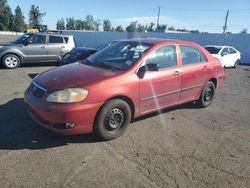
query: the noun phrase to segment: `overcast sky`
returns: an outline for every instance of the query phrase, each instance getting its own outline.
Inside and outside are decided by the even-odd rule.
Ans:
[[[151,0],[141,1],[129,0],[123,1],[115,0],[117,1],[107,0],[93,0],[89,1],[79,0],[19,0],[7,0],[13,11],[18,4],[22,9],[26,19],[28,22],[28,13],[32,4],[38,5],[41,11],[46,12],[46,15],[43,19],[45,24],[49,25],[49,29],[55,29],[57,20],[61,18],[72,17],[79,19],[84,19],[87,14],[91,14],[97,19],[103,20],[104,19],[110,19],[113,25],[114,26],[121,25],[125,27],[132,21],[137,21],[143,24],[152,22],[156,23],[157,17],[158,7],[161,6],[160,20],[160,24],[166,24],[169,26],[173,26],[176,28],[199,29],[201,31],[206,31],[216,33],[221,33],[224,23],[227,10],[230,10],[228,21],[228,31],[235,33],[241,32],[242,28],[247,28],[250,33],[250,0],[244,0],[231,1],[227,0],[211,0],[207,1],[197,0],[177,0],[173,1],[159,0]]]

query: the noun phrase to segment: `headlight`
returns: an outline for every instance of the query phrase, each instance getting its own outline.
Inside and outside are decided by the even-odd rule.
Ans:
[[[5,46],[1,46],[0,44],[0,48],[3,48]]]
[[[57,91],[49,95],[46,100],[49,102],[62,103],[71,103],[78,102],[83,100],[87,97],[88,93],[89,92],[85,89],[77,88],[70,88],[68,89]]]

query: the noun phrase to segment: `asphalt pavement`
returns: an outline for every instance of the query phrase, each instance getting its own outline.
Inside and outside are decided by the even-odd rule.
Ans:
[[[23,95],[24,91],[35,76],[39,73],[54,66],[39,66],[34,65],[19,68],[15,70],[0,69],[0,187],[115,187],[207,187],[250,187],[250,75],[249,66],[240,66],[236,69],[226,69],[226,80],[223,88],[216,91],[216,98],[210,107],[202,109],[198,108],[193,104],[187,104],[166,110],[161,114],[151,114],[140,118],[133,121],[125,134],[116,140],[105,142],[101,141],[93,135],[67,136],[61,136],[40,127],[29,117],[23,102]]]

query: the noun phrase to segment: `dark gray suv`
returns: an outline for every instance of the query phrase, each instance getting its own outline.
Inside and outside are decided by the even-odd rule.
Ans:
[[[13,69],[18,67],[21,63],[38,62],[55,62],[60,61],[63,56],[67,53],[71,51],[75,46],[74,36],[63,35],[59,35],[47,33],[26,33],[19,38],[14,41],[6,43],[0,43],[0,61],[2,65],[6,68]]]

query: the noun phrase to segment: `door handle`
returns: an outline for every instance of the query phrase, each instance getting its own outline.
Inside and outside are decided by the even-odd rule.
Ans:
[[[175,75],[181,75],[181,72],[177,71],[176,71],[172,74]]]
[[[43,46],[40,48],[44,49],[47,47]]]
[[[61,46],[61,48],[65,48],[65,46]]]

